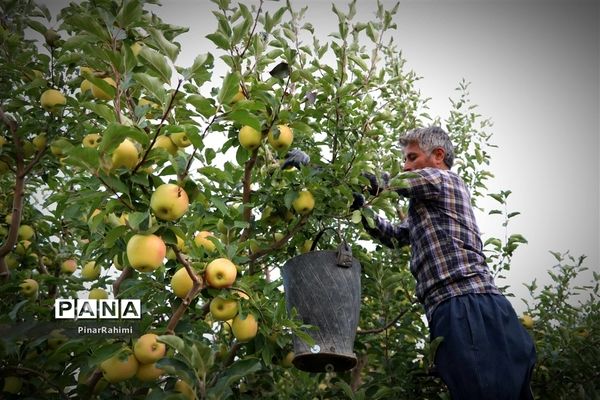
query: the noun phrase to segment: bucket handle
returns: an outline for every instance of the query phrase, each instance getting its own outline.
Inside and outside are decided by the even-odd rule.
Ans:
[[[339,230],[335,229],[331,227],[325,227],[317,234],[311,246],[310,251],[314,251],[318,242],[321,238],[326,230],[333,230],[337,233],[340,243],[337,249],[337,265],[340,267],[348,268],[352,266],[353,262],[352,250],[349,244],[342,237]]]

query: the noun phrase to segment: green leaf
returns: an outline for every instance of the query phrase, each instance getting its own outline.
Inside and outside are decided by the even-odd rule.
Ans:
[[[238,73],[231,72],[226,75],[221,88],[218,95],[218,100],[220,104],[227,104],[231,102],[233,98],[238,92],[240,83],[240,79]]]
[[[101,153],[109,152],[118,146],[126,138],[131,138],[138,142],[144,146],[148,145],[149,141],[148,135],[143,131],[137,128],[115,123],[111,123],[102,135],[102,140],[98,148]]]
[[[126,0],[120,10],[116,19],[119,24],[120,28],[126,28],[133,24],[138,22],[141,19],[143,11],[141,4],[138,0]]]
[[[139,56],[145,60],[152,69],[158,73],[160,78],[162,79],[163,83],[170,84],[171,78],[172,70],[165,57],[161,54],[155,50],[150,48],[147,46],[143,46],[140,52]]]
[[[213,395],[220,393],[227,389],[234,383],[238,381],[247,375],[257,372],[261,370],[261,364],[259,359],[253,358],[247,358],[245,359],[236,361],[228,368],[224,371],[222,377],[217,382],[214,388],[210,389]]]
[[[122,225],[114,228],[109,231],[105,236],[103,242],[103,246],[108,249],[114,247],[118,240],[123,238],[126,233],[130,231],[129,227],[125,226],[126,225]]]
[[[167,95],[162,82],[157,78],[145,73],[133,73],[133,80],[137,82],[143,86],[151,95],[157,99],[162,103],[166,103]]]
[[[162,31],[155,28],[148,28],[149,33],[157,46],[162,52],[163,54],[167,55],[172,62],[175,62],[180,50],[178,46],[166,39]]]
[[[178,352],[182,354],[186,354],[186,346],[184,341],[180,337],[173,335],[162,335],[157,337],[158,341],[166,344],[170,347],[174,349]]]
[[[185,70],[184,79],[194,78],[198,78],[202,80],[210,68],[212,67],[214,59],[211,53],[204,53],[206,54],[201,54],[196,57],[191,67]]]
[[[100,104],[92,102],[83,102],[83,106],[96,114],[101,117],[108,122],[116,122],[116,117],[114,112],[111,108],[104,104]]]
[[[216,112],[216,108],[213,103],[215,103],[213,99],[206,98],[200,95],[191,95],[185,100],[190,104],[195,107],[198,112],[207,118],[213,116]]]
[[[205,36],[207,38],[213,42],[217,47],[225,50],[229,50],[231,46],[228,38],[223,34],[219,32],[216,32]]]
[[[66,153],[68,156],[66,162],[72,165],[75,165],[88,169],[96,170],[99,166],[99,155],[97,150],[92,148],[82,147],[75,147],[70,148]]]
[[[236,122],[243,126],[243,125],[247,125],[251,127],[260,132],[262,129],[260,120],[255,115],[244,109],[237,109],[228,114],[228,118],[232,121]]]

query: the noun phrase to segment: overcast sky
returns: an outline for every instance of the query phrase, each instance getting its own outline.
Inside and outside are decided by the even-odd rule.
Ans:
[[[430,98],[430,115],[447,118],[450,105],[448,98],[454,95],[454,89],[463,78],[471,82],[470,93],[480,113],[493,121],[493,143],[500,147],[492,150],[491,169],[496,177],[487,185],[493,192],[510,188],[509,209],[523,213],[511,221],[510,233],[522,233],[530,243],[517,250],[508,279],[516,298],[511,300],[517,309],[522,309],[520,298],[528,296],[523,284],[537,278],[539,283],[548,282],[546,271],[556,263],[549,251],[570,252],[573,256],[588,255],[586,266],[598,272],[600,240],[600,165],[598,156],[600,129],[600,2],[573,0],[549,1],[534,0],[426,1],[402,1],[396,19],[398,27],[394,37],[410,68],[423,78],[418,84],[423,95]],[[196,55],[210,51],[216,56],[221,55],[205,37],[216,29],[216,20],[209,11],[216,8],[210,1],[165,0],[158,13],[168,23],[190,27],[190,31],[178,38],[183,48],[177,65],[190,66]],[[306,21],[312,23],[318,36],[323,37],[337,29],[337,18],[331,11],[332,1],[317,0],[307,1],[291,0],[296,9],[309,5]],[[484,236],[504,234],[498,218],[478,214],[478,220]],[[358,0],[359,19],[365,20],[374,16],[375,1]],[[266,6],[272,9],[286,3],[266,1]],[[346,10],[347,1],[334,1],[341,9]],[[66,2],[45,0],[55,8]],[[389,9],[396,2],[382,1]],[[254,1],[244,1],[246,5],[258,3]]]

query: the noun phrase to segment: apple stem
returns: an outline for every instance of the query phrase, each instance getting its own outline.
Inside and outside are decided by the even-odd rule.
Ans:
[[[97,367],[89,377],[85,383],[88,387],[89,392],[92,393],[97,383],[99,382],[103,375],[102,371],[98,368]]]

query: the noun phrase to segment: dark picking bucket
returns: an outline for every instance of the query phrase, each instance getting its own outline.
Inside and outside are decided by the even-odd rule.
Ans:
[[[300,370],[311,372],[345,371],[355,367],[357,360],[353,348],[359,318],[361,289],[360,283],[361,265],[352,255],[350,247],[344,241],[336,251],[311,251],[288,260],[283,267],[282,272],[285,292],[286,306],[289,314],[294,307],[303,323],[313,326],[317,329],[305,332],[314,339],[315,345],[311,347],[294,334],[293,341],[295,357],[292,362]],[[320,236],[318,235],[313,246],[314,247]]]

